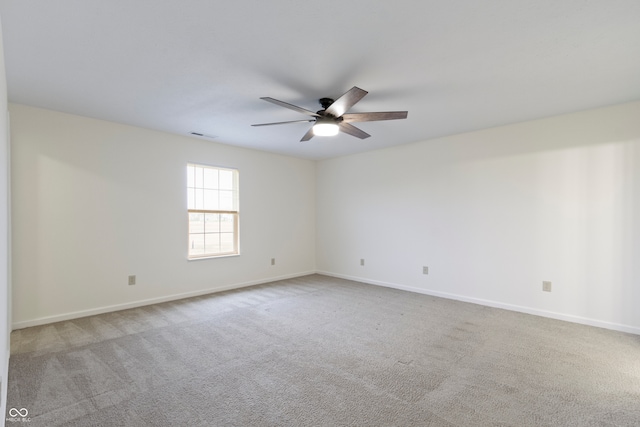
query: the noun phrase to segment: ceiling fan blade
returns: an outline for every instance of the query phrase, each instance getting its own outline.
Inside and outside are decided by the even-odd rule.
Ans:
[[[268,123],[258,124],[253,124],[250,126],[265,126],[276,125],[293,123],[306,122],[313,122],[316,120],[309,119],[306,119],[302,120],[289,121],[279,122]]]
[[[368,92],[355,86],[348,91],[336,100],[328,107],[326,108],[326,112],[336,117],[340,117],[354,105],[364,97]]]
[[[340,131],[356,137],[361,139],[365,139],[371,136],[365,132],[354,126],[350,124],[343,122],[339,124]]]
[[[300,141],[302,142],[304,141],[308,141],[314,136],[313,129],[313,125],[302,138]]]
[[[356,122],[360,122],[377,121],[386,120],[407,119],[408,111],[394,111],[392,112],[380,112],[358,113],[351,113],[343,115],[343,122],[349,123]]]
[[[315,112],[284,102],[270,97],[260,97],[262,98],[259,98],[272,103],[292,110],[308,115],[316,117],[320,116]]]

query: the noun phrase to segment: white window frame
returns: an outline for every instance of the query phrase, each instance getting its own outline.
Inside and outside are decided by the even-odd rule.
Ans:
[[[187,166],[187,206],[188,236],[187,256],[188,260],[196,260],[240,255],[239,236],[239,171],[234,168],[213,166],[189,162]],[[233,222],[231,229],[222,230],[224,218]],[[228,241],[223,245],[223,235],[232,235],[231,248]],[[218,229],[207,230],[208,218],[212,218],[211,225]],[[211,244],[207,244],[207,238],[218,239],[217,246],[214,239]],[[223,185],[221,171],[227,179]],[[205,179],[205,174],[210,177],[216,177],[209,180]],[[231,175],[231,185],[227,182]],[[199,173],[203,174],[197,179]]]

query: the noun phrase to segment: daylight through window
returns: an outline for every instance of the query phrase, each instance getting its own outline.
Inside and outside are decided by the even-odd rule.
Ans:
[[[239,232],[238,185],[238,173],[236,169],[223,168],[194,164],[187,164],[187,182],[189,233],[188,254],[189,259],[239,254],[238,236]]]

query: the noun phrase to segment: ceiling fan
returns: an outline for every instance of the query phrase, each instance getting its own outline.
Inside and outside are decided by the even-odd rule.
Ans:
[[[350,123],[359,122],[402,119],[407,118],[408,111],[353,113],[346,112],[363,98],[368,92],[355,86],[335,100],[328,98],[321,98],[319,101],[322,107],[319,111],[315,112],[269,97],[259,98],[269,102],[304,114],[314,118],[308,119],[281,122],[257,124],[251,126],[265,126],[304,122],[314,122],[315,124],[306,132],[300,141],[308,141],[314,136],[334,136],[340,131],[358,138],[363,139],[370,137],[370,135]]]

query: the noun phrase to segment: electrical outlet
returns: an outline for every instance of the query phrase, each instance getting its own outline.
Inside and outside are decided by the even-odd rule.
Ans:
[[[129,276],[128,277],[128,285],[135,285],[136,283],[136,277],[135,275],[131,275]]]
[[[360,259],[360,265],[363,266],[365,265],[365,261],[364,259]]]
[[[423,274],[427,275],[429,272],[429,270],[427,266],[423,266]]]
[[[275,265],[275,258],[271,258],[271,264],[272,266]]]
[[[545,292],[551,292],[552,290],[552,283],[549,281],[544,281],[542,282],[543,286],[542,290]]]

